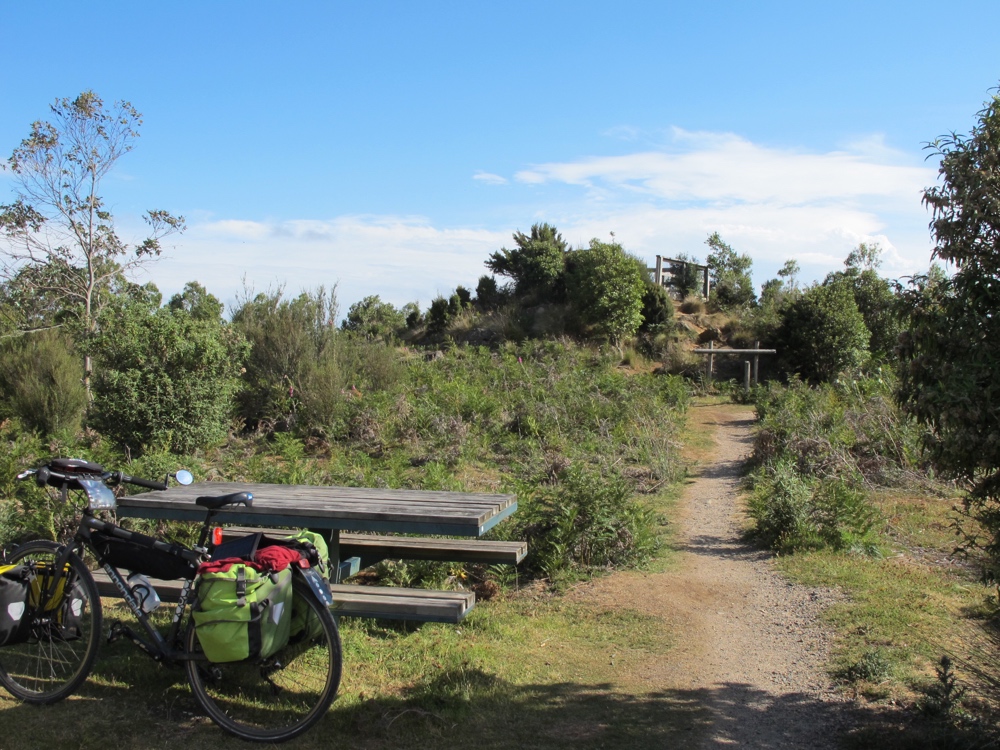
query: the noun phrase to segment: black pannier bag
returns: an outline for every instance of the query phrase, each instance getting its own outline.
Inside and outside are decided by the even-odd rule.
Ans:
[[[134,573],[140,573],[153,578],[165,580],[192,579],[196,576],[196,566],[179,556],[134,542],[105,534],[96,530],[91,533],[91,540],[95,549],[102,558],[116,568],[125,569]]]
[[[26,642],[31,634],[30,594],[33,575],[27,565],[6,565],[0,567],[0,646]]]

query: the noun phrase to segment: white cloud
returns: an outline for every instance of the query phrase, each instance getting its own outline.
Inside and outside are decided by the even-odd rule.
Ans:
[[[786,258],[797,258],[811,278],[821,279],[825,273],[839,267],[851,248],[861,241],[878,241],[885,250],[883,271],[890,275],[903,275],[927,269],[931,244],[927,231],[928,216],[921,204],[922,190],[936,181],[936,169],[924,163],[921,156],[904,154],[888,147],[881,136],[872,136],[824,153],[762,146],[734,134],[690,132],[674,128],[668,148],[613,156],[600,156],[534,165],[514,176],[536,192],[548,185],[579,187],[581,199],[557,225],[579,245],[591,236],[606,237],[610,230],[632,251],[647,257],[683,252],[704,257],[706,235],[717,230],[731,245],[755,258],[757,283],[772,275]]]
[[[180,289],[188,280],[198,280],[221,299],[231,303],[241,291],[244,277],[256,291],[283,284],[290,295],[322,285],[337,286],[342,309],[373,293],[397,305],[418,299],[425,307],[436,294],[449,294],[458,283],[472,287],[484,272],[483,260],[509,237],[509,233],[465,228],[436,228],[420,217],[344,216],[329,220],[299,220],[283,222],[263,222],[220,220],[193,224],[181,238],[172,238],[162,260],[150,269],[151,276],[166,295]]]
[[[507,184],[508,180],[500,175],[486,172],[479,170],[473,175],[473,179],[487,183],[485,184],[498,185]]]
[[[923,153],[905,154],[888,147],[877,134],[824,152],[759,145],[733,134],[673,130],[668,145],[661,149],[532,165],[516,174],[504,205],[493,199],[482,209],[493,225],[484,229],[455,226],[421,217],[371,215],[283,221],[239,221],[200,214],[152,273],[165,294],[180,289],[187,280],[197,279],[225,301],[234,299],[244,277],[259,290],[283,282],[289,292],[338,283],[342,308],[372,293],[398,305],[417,298],[425,307],[436,294],[447,294],[458,284],[474,286],[490,253],[510,242],[511,232],[541,220],[554,224],[573,245],[583,246],[593,237],[607,238],[612,231],[628,250],[652,262],[655,255],[691,254],[705,258],[704,239],[714,230],[739,251],[752,255],[757,285],[774,276],[786,259],[797,258],[803,268],[802,281],[819,280],[828,272],[840,268],[848,252],[860,242],[877,241],[885,249],[883,273],[898,277],[927,270],[931,246],[927,228],[929,217],[920,200],[923,189],[936,181],[936,167],[923,162]],[[504,177],[480,170],[472,177],[487,184],[505,184]]]
[[[678,130],[674,142],[687,148],[677,151],[650,151],[616,156],[590,157],[570,162],[540,164],[517,173],[515,179],[530,184],[559,182],[591,188],[631,189],[661,200],[705,201],[727,203],[770,203],[780,205],[799,205],[823,201],[857,200],[871,196],[899,198],[916,195],[935,178],[935,172],[928,167],[891,163],[902,156],[883,147],[873,154],[872,142],[867,141],[850,149],[817,154],[794,150],[762,147],[736,135],[693,133]]]

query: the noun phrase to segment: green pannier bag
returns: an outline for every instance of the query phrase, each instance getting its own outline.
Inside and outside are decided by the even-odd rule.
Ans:
[[[316,567],[325,580],[329,581],[329,552],[327,542],[321,534],[307,530],[302,530],[286,537],[281,542],[291,542],[291,546],[298,547],[305,552],[311,566]]]
[[[301,530],[281,540],[289,542],[305,551],[311,565],[319,571],[324,581],[329,583],[329,558],[328,545],[321,534],[307,530]],[[311,611],[309,607],[301,602],[301,597],[297,596],[292,601],[292,618],[290,632],[291,639],[296,641],[314,638],[323,633],[323,624],[317,619],[307,623],[307,618]]]
[[[262,573],[248,565],[236,562],[225,570],[203,573],[197,582],[197,601],[192,613],[199,643],[209,662],[221,663],[268,657],[284,647],[289,639],[292,616],[292,569],[286,569],[280,572]]]
[[[0,565],[0,646],[26,642],[30,636],[31,628],[30,602],[31,582],[34,577],[26,565]]]

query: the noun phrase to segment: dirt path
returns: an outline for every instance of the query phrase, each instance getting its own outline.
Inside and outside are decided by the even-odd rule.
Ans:
[[[849,709],[837,695],[823,669],[831,637],[818,623],[818,614],[836,595],[791,584],[775,572],[771,556],[739,541],[742,517],[737,503],[741,464],[750,451],[752,411],[733,407],[696,406],[692,411],[691,420],[715,427],[715,454],[703,462],[695,479],[687,486],[679,510],[681,564],[669,572],[652,574],[624,573],[599,580],[580,594],[609,607],[622,606],[660,617],[669,623],[677,645],[662,657],[650,659],[632,678],[647,689],[691,697],[708,709],[709,720],[702,747],[781,748],[832,748],[849,718]]]

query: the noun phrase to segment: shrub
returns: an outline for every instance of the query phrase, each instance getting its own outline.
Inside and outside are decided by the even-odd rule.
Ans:
[[[183,308],[156,307],[147,299],[124,298],[108,308],[101,322],[101,330],[92,343],[92,350],[99,364],[93,386],[91,425],[136,456],[150,449],[169,449],[179,453],[220,443],[225,438],[232,414],[233,397],[238,388],[242,360],[246,354],[246,344],[242,337],[219,319],[198,319]]]
[[[372,393],[392,388],[405,374],[405,366],[394,349],[382,343],[364,341],[347,337],[337,337],[324,351],[319,360],[303,374],[295,399],[295,429],[302,435],[330,436],[341,432],[352,402],[371,398]]]
[[[865,487],[889,487],[927,481],[918,465],[920,430],[893,402],[894,379],[881,372],[871,376],[812,387],[795,380],[786,388],[773,383],[754,392],[758,415],[753,460],[756,466],[749,479],[751,492],[747,510],[754,523],[754,535],[765,545],[786,551],[813,546],[874,551],[879,517]]]
[[[569,275],[569,292],[572,304],[583,322],[589,325],[615,343],[634,334],[642,322],[642,307],[644,284],[643,278],[633,258],[627,255],[619,243],[604,243],[594,238],[590,244],[589,248],[572,253],[572,269]]]
[[[390,340],[407,324],[402,312],[396,309],[391,303],[383,302],[378,295],[371,295],[350,306],[346,317],[342,325],[342,329],[359,335],[367,340]]]
[[[642,297],[642,308],[641,313],[643,320],[639,330],[646,332],[660,332],[669,327],[674,318],[674,306],[667,289],[660,285],[644,279],[644,287]]]
[[[451,306],[448,300],[439,296],[433,300],[428,311],[426,316],[428,333],[437,335],[442,333],[446,330],[454,315],[451,310]]]
[[[872,532],[879,516],[866,493],[846,480],[837,477],[821,480],[810,479],[799,474],[794,461],[786,457],[772,466],[759,470],[753,479],[753,491],[748,502],[748,513],[755,523],[753,536],[770,548],[786,552],[802,549],[829,547],[836,550],[848,549],[868,553],[876,550],[876,538]]]
[[[53,498],[51,494],[33,482],[16,480],[16,474],[27,468],[37,467],[48,454],[38,435],[23,430],[17,422],[8,420],[0,424],[0,531],[0,546],[5,547],[10,544],[38,538],[57,539],[67,530],[76,513],[76,509]]]
[[[490,311],[495,309],[501,305],[504,300],[504,295],[498,287],[497,281],[493,276],[483,275],[478,282],[476,292],[476,303],[479,308],[484,311]]]
[[[246,360],[243,386],[237,397],[238,412],[249,427],[271,426],[281,423],[288,425],[294,423],[299,401],[297,396],[331,345],[336,333],[334,326],[337,310],[336,294],[321,287],[314,292],[304,292],[293,300],[284,300],[282,290],[259,294],[240,303],[233,314],[233,327],[246,338],[251,348]]]
[[[843,284],[836,283],[811,287],[782,310],[780,326],[776,334],[777,347],[788,372],[798,374],[806,380],[814,382],[830,381],[844,371],[859,367],[866,361],[870,335],[850,288]]]
[[[651,510],[633,497],[633,488],[617,472],[604,473],[573,464],[552,488],[538,488],[524,510],[528,545],[533,560],[528,561],[550,577],[572,568],[588,569],[610,567],[639,562],[652,554],[658,546],[655,530],[655,518]]]
[[[706,306],[704,300],[699,297],[685,297],[680,306],[680,311],[685,314],[704,314],[706,311]]]
[[[2,411],[5,415],[17,417],[26,428],[48,435],[66,431],[75,431],[80,427],[87,400],[80,357],[73,352],[72,342],[60,333],[49,330],[6,340],[0,348],[0,392],[2,396]]]

